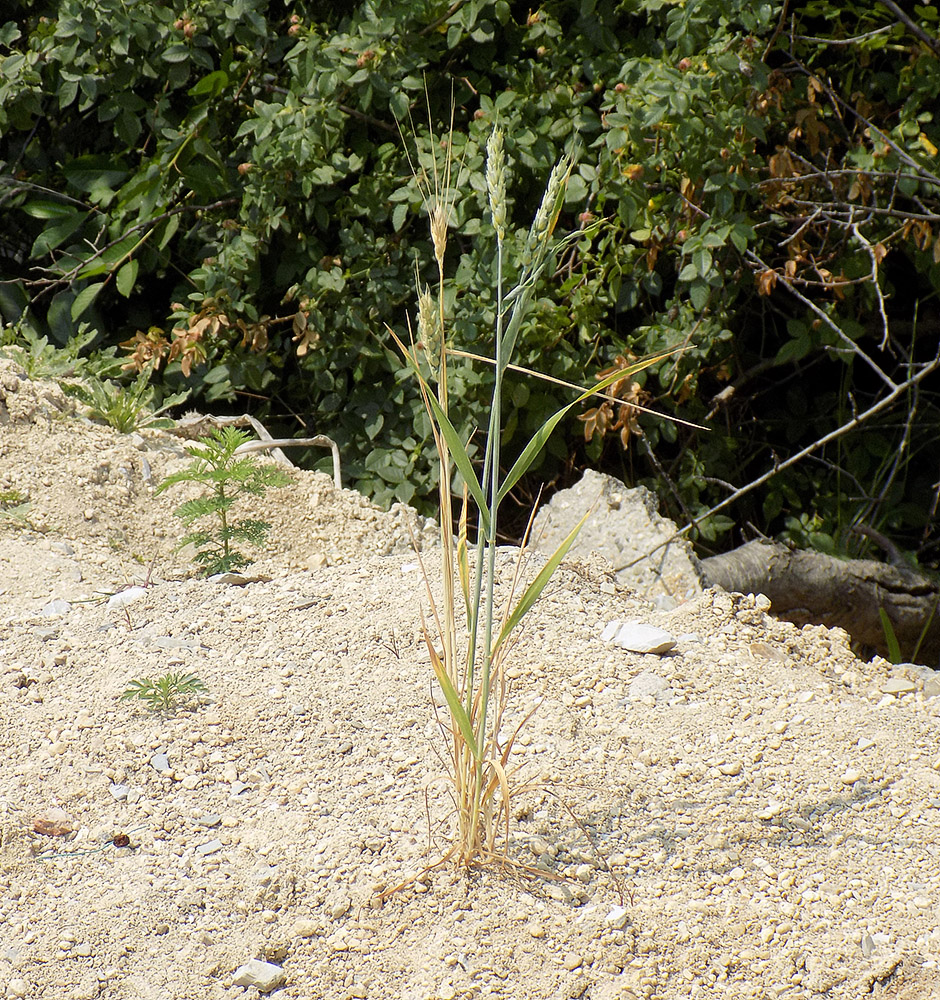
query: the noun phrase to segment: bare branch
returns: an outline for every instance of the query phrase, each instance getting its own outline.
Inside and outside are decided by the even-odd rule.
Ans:
[[[862,244],[867,252],[871,261],[871,282],[877,296],[879,307],[879,312],[882,320],[883,334],[879,349],[884,351],[888,345],[889,337],[889,323],[886,311],[884,295],[880,286],[878,276],[879,262],[878,255],[875,248],[871,243],[860,231],[856,223],[851,223],[848,228],[850,232],[854,235],[858,242]],[[883,246],[881,251],[886,252]]]
[[[892,30],[893,25],[887,25],[863,34],[843,39],[836,39],[813,36],[797,35],[792,36],[795,40],[807,42],[822,43],[828,46],[849,46],[868,39],[883,34]]]
[[[880,0],[881,4],[893,13],[898,19],[902,23],[906,26],[909,31],[933,50],[936,55],[940,56],[940,41],[930,35],[925,31],[915,22],[892,0]]]
[[[917,385],[940,368],[940,353],[934,359],[876,403],[861,413],[856,414],[848,421],[798,452],[783,462],[775,463],[774,467],[741,488],[678,530],[672,535],[622,568],[630,568],[684,535],[700,522],[724,509],[786,469],[798,463],[822,447],[855,429],[880,412],[891,406],[908,389]]]
[[[809,309],[838,336],[850,351],[865,361],[873,371],[885,384],[893,393],[898,387],[879,365],[868,356],[857,343],[847,336],[838,324],[819,306],[796,289],[792,281],[777,272],[779,281],[802,303]],[[745,256],[761,265],[762,270],[771,270],[767,264],[756,254],[748,249]]]

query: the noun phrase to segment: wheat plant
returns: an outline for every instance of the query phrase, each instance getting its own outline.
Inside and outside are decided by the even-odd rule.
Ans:
[[[569,154],[554,167],[521,251],[516,282],[508,291],[504,288],[508,174],[502,130],[495,126],[488,140],[485,175],[490,219],[496,238],[495,272],[497,304],[491,363],[494,369],[492,399],[480,474],[474,466],[468,448],[449,419],[448,356],[471,356],[448,345],[444,300],[444,262],[454,195],[451,185],[452,141],[446,141],[444,166],[416,174],[425,199],[438,278],[436,293],[427,287],[418,289],[417,334],[407,344],[388,328],[419,386],[430,420],[439,462],[439,495],[444,597],[436,604],[428,586],[433,627],[425,622],[424,635],[434,674],[448,708],[444,728],[456,816],[452,844],[438,864],[450,859],[464,866],[508,861],[510,799],[522,788],[509,762],[515,740],[531,713],[505,735],[503,731],[510,702],[505,660],[514,633],[569,550],[581,525],[574,529],[523,590],[518,563],[511,594],[500,612],[495,593],[498,513],[502,501],[534,461],[557,424],[576,404],[666,355],[657,355],[615,372],[562,407],[539,428],[507,473],[501,475],[500,456],[502,384],[538,279],[557,252],[585,237],[584,231],[555,240],[554,234],[575,156]],[[470,560],[467,526],[470,499],[478,511],[474,558]],[[463,481],[463,503],[455,524],[453,468]]]

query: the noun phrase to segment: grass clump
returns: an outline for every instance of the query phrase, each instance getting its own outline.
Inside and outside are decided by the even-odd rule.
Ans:
[[[182,482],[203,484],[207,490],[205,494],[181,504],[174,512],[190,530],[180,541],[180,548],[190,543],[197,549],[194,559],[207,575],[234,571],[249,565],[253,560],[235,547],[233,543],[244,542],[260,548],[271,526],[263,520],[246,518],[234,520],[232,510],[237,501],[244,496],[263,496],[269,488],[285,486],[290,482],[289,476],[278,468],[259,462],[254,456],[237,454],[238,449],[251,439],[246,432],[230,426],[215,429],[197,444],[187,447],[186,452],[195,459],[189,467],[167,477],[157,488],[156,494]],[[194,527],[198,522],[209,522],[207,527]]]
[[[662,354],[617,371],[561,408],[537,430],[509,471],[503,475],[500,460],[502,390],[504,377],[539,278],[556,253],[586,236],[583,231],[557,240],[553,238],[575,157],[569,155],[554,167],[533,222],[519,252],[516,282],[508,291],[503,287],[507,248],[507,189],[509,178],[502,131],[496,127],[488,139],[485,175],[490,219],[496,238],[495,272],[497,304],[492,357],[483,359],[495,370],[481,472],[474,467],[468,448],[449,419],[448,356],[475,357],[449,347],[444,306],[444,263],[452,204],[450,142],[442,168],[416,175],[423,188],[437,270],[437,290],[418,288],[417,338],[406,344],[388,328],[418,384],[431,422],[439,463],[439,496],[442,549],[443,597],[439,606],[431,596],[433,628],[425,624],[425,638],[435,677],[448,708],[443,722],[456,816],[452,845],[443,858],[465,866],[495,861],[506,862],[511,797],[520,790],[509,761],[515,740],[531,713],[504,735],[510,696],[505,663],[512,637],[568,551],[581,525],[575,528],[521,593],[519,566],[508,602],[501,611],[496,607],[495,588],[499,508],[504,498],[535,460],[560,420],[579,402],[660,359]],[[469,503],[476,507],[478,527],[473,560],[468,537]],[[455,518],[453,475],[455,468],[464,484],[461,513]]]
[[[140,700],[153,712],[171,712],[179,702],[206,691],[206,686],[196,675],[184,673],[168,673],[155,680],[148,678],[133,679],[121,695],[121,700]]]
[[[152,364],[142,370],[134,381],[125,386],[118,382],[92,375],[85,376],[82,380],[64,384],[64,389],[86,406],[92,419],[102,420],[120,433],[129,433],[143,428],[164,429],[172,427],[174,423],[172,419],[164,415],[169,409],[182,403],[190,395],[188,390],[168,396],[160,406],[155,406],[156,388],[149,383],[153,368]]]

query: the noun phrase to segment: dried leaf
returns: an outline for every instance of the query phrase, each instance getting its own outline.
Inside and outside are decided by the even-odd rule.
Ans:
[[[776,285],[778,276],[777,271],[770,269],[766,269],[757,275],[757,282],[759,294],[763,296],[770,296]]]

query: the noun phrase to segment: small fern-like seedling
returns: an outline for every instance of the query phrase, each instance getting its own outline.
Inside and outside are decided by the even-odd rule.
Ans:
[[[166,478],[157,488],[157,494],[177,483],[186,482],[201,483],[207,487],[207,494],[180,504],[175,513],[191,531],[180,540],[180,547],[191,544],[197,549],[193,560],[200,564],[207,575],[234,571],[247,565],[253,560],[232,546],[236,542],[243,542],[258,547],[262,545],[270,526],[267,522],[256,519],[233,520],[231,513],[233,505],[244,495],[263,496],[268,488],[285,486],[291,481],[283,471],[273,466],[262,464],[253,456],[236,456],[236,449],[250,439],[248,434],[234,427],[216,428],[211,434],[185,450],[195,460],[189,467]],[[196,527],[196,523],[208,519],[210,527]]]
[[[171,711],[180,700],[206,691],[206,685],[194,674],[168,673],[155,680],[149,678],[135,679],[130,682],[121,696],[121,700],[137,699],[145,703],[151,711]]]

